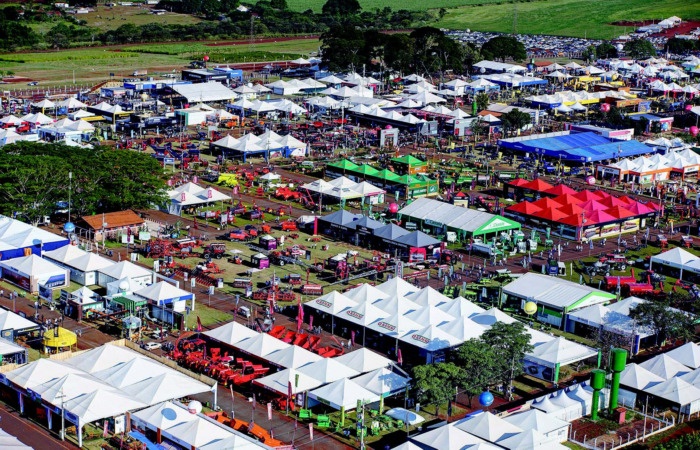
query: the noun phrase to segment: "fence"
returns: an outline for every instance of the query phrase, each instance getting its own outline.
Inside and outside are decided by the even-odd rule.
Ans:
[[[672,417],[670,422],[659,416],[645,414],[634,410],[635,413],[644,417],[643,426],[641,430],[635,426],[633,435],[632,430],[623,435],[618,433],[612,434],[603,434],[590,439],[589,440],[585,434],[582,440],[578,441],[575,430],[569,438],[569,441],[588,449],[595,449],[610,450],[624,448],[673,427],[676,424]]]

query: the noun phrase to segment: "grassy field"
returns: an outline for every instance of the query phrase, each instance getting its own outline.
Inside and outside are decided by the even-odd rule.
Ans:
[[[685,0],[666,0],[655,2],[642,2],[631,0],[607,0],[602,8],[600,2],[593,2],[586,0],[551,0],[520,3],[503,2],[499,3],[490,3],[483,0],[465,0],[466,6],[450,9],[438,25],[442,27],[455,29],[466,28],[485,31],[512,32],[514,13],[517,7],[517,32],[531,34],[553,34],[567,36],[602,38],[610,38],[622,34],[626,28],[608,24],[616,21],[654,19],[658,20],[676,15],[685,19],[700,19],[700,2],[689,2]]]
[[[5,70],[13,71],[18,76],[40,81],[40,86],[72,85],[74,77],[76,82],[93,84],[109,79],[109,74],[114,73],[117,79],[130,76],[133,71],[139,69],[149,69],[149,75],[181,70],[194,58],[198,58],[205,54],[211,54],[213,63],[227,63],[243,61],[251,61],[260,57],[270,60],[293,59],[317,50],[320,42],[316,39],[299,40],[237,45],[209,45],[215,43],[185,43],[119,46],[100,48],[75,49],[47,52],[27,52],[0,55],[0,65]],[[4,89],[26,89],[26,82],[5,85]],[[257,58],[247,57],[250,53]]]

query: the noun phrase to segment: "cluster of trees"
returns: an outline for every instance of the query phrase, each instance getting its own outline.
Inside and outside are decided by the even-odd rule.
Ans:
[[[454,398],[456,389],[463,391],[469,398],[470,408],[473,399],[490,387],[499,384],[511,390],[513,380],[524,373],[523,359],[525,354],[532,351],[533,347],[530,343],[530,336],[521,322],[509,324],[497,322],[479,338],[466,341],[457,351],[450,355],[450,361],[441,363],[416,366],[413,371],[417,397],[422,402],[438,406]]]
[[[42,10],[37,10],[37,14],[26,13],[20,18],[16,7],[10,6],[0,9],[0,50],[16,50],[24,48],[65,48],[73,45],[114,44],[191,40],[241,38],[249,35],[252,15],[255,35],[272,34],[320,34],[341,23],[363,29],[370,27],[380,29],[397,29],[410,27],[415,22],[432,20],[428,13],[403,10],[394,11],[389,7],[363,12],[357,0],[348,1],[328,0],[319,15],[311,10],[300,12],[289,10],[285,0],[262,0],[250,7],[250,12],[238,12],[239,0],[203,0],[196,2],[181,0],[161,0],[156,8],[198,16],[209,20],[200,23],[184,25],[164,24],[155,22],[139,26],[127,23],[114,30],[105,31],[87,26],[68,15],[60,18],[60,22],[43,34],[36,33],[26,23],[41,20],[53,20]]]
[[[700,49],[700,41],[696,40],[684,39],[673,37],[667,40],[667,42],[665,46],[665,50],[670,53],[684,55]]]
[[[684,450],[691,449],[700,448],[700,433],[696,432],[691,433],[675,438],[674,438],[655,447],[658,450]]]
[[[22,142],[3,147],[0,157],[0,214],[17,217],[35,225],[42,216],[52,214],[56,209],[57,202],[67,201],[69,191],[69,172],[73,172],[70,186],[72,214],[85,215],[134,208],[146,208],[165,203],[166,186],[160,164],[151,156],[128,150],[117,150],[106,147],[97,147],[93,149],[81,149],[58,144],[50,145],[26,142]]]
[[[653,44],[649,40],[643,39],[635,39],[625,43],[624,48],[623,48],[626,55],[634,59],[644,59],[657,56],[657,51]]]
[[[432,27],[417,28],[409,34],[400,33],[392,34],[385,34],[374,28],[365,29],[359,28],[352,23],[343,22],[333,26],[321,36],[324,63],[333,71],[356,70],[364,66],[367,70],[378,71],[386,69],[407,73],[436,73],[452,70],[460,72],[470,71],[473,65],[482,59],[479,50],[470,45],[462,45],[445,35],[443,31]]]

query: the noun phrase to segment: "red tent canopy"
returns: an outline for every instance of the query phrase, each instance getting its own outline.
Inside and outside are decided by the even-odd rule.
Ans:
[[[559,184],[543,192],[550,195],[554,195],[556,196],[566,194],[571,194],[573,195],[578,193],[577,191],[565,185],[561,184]]]
[[[568,225],[579,227],[583,225],[583,216],[580,214],[574,214],[563,218],[559,220],[559,223],[563,224]]]
[[[605,209],[605,213],[615,217],[619,219],[623,219],[629,217],[635,216],[635,214],[627,209],[624,208],[620,206],[615,206],[606,210]]]
[[[660,211],[662,208],[661,204],[656,203],[651,201],[648,202],[644,204],[644,205],[655,211]]]
[[[568,215],[579,215],[579,217],[584,210],[584,209],[577,205],[573,204],[567,204],[558,209],[560,210],[559,211]]]
[[[619,219],[612,215],[611,215],[604,211],[599,209],[594,211],[589,214],[588,213],[585,217],[587,221],[586,224],[593,223],[604,223],[613,222]]]
[[[562,212],[554,208],[550,208],[536,213],[535,216],[549,221],[556,222],[563,218],[567,217],[566,213]]]
[[[577,198],[582,201],[597,200],[601,199],[599,198],[601,197],[592,191],[588,190],[584,190],[574,195]]]
[[[578,206],[579,206],[585,210],[588,211],[604,210],[608,208],[608,206],[603,204],[596,200],[590,200],[581,203],[580,202]]]
[[[628,204],[632,204],[637,203],[637,201],[625,195],[618,197],[618,200],[622,201]]]
[[[625,208],[632,212],[636,215],[640,215],[647,214],[655,212],[655,210],[647,205],[644,204],[640,202],[634,202]]]
[[[507,207],[505,211],[527,215],[534,215],[538,212],[542,211],[542,208],[529,201],[524,201],[517,204]]]
[[[553,198],[555,201],[563,205],[571,204],[573,205],[577,205],[581,203],[581,200],[580,200],[573,195],[571,194],[564,194]]]
[[[545,181],[541,179],[537,179],[529,182],[520,186],[525,189],[539,192],[543,192],[549,189],[553,188],[553,186]]]
[[[546,197],[531,203],[543,210],[555,208],[555,209],[559,208],[563,206],[563,204],[556,200],[548,197]]]
[[[516,178],[508,183],[508,184],[516,187],[520,187],[526,184],[528,184],[528,180],[527,180],[520,178]]]
[[[629,204],[613,196],[608,196],[598,201],[610,208],[618,206],[625,207],[629,206]]]

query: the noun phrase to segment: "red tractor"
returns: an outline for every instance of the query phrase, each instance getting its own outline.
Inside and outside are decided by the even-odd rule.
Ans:
[[[225,243],[215,243],[208,244],[203,250],[203,257],[208,260],[212,258],[220,259],[226,255],[227,249]]]
[[[249,233],[242,229],[236,229],[229,232],[228,237],[230,241],[243,242],[247,242],[253,239],[253,238]]]
[[[295,221],[291,220],[287,220],[281,223],[281,230],[284,231],[298,231],[297,223]]]

